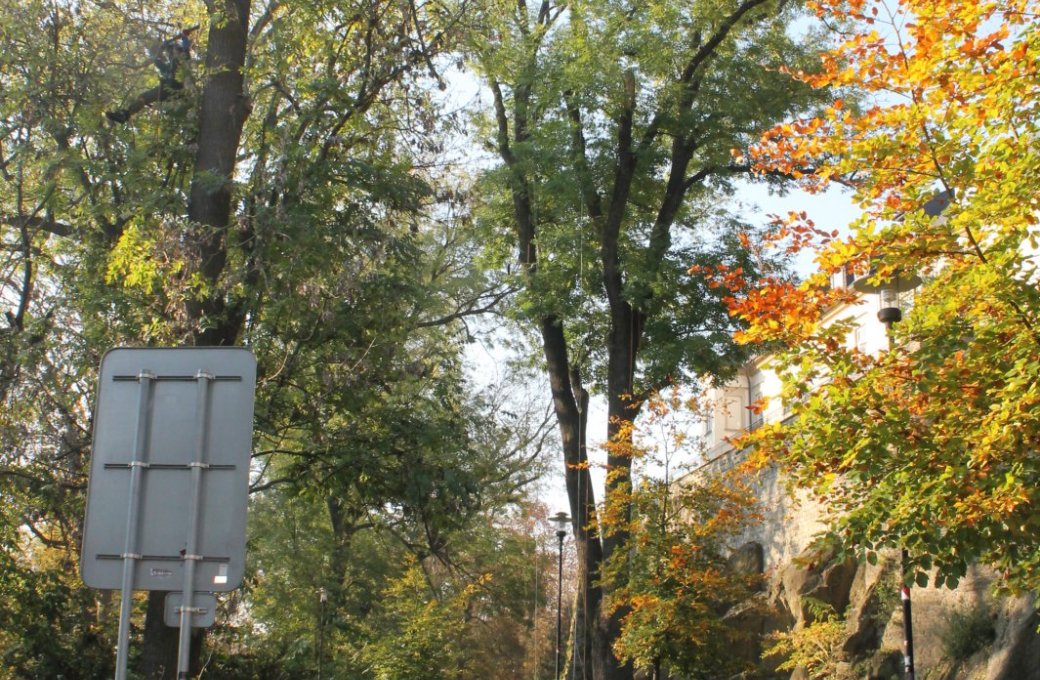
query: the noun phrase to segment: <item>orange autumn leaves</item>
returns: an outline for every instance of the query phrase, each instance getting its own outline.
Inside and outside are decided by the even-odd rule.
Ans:
[[[785,219],[779,236],[789,238],[788,250],[816,249],[821,274],[796,286],[786,281],[769,281],[750,294],[716,271],[715,281],[739,294],[730,299],[733,313],[751,326],[741,337],[750,342],[792,339],[836,299],[828,291],[829,275],[848,267],[863,273],[869,260],[882,255],[889,266],[929,273],[939,267],[974,266],[987,260],[985,237],[974,232],[983,224],[999,237],[1021,242],[1034,236],[1027,229],[1037,223],[1040,165],[1035,151],[1036,127],[1040,114],[1036,94],[1040,81],[1040,39],[1035,25],[1038,9],[1035,0],[984,2],[972,0],[906,0],[889,2],[820,0],[810,5],[841,31],[836,46],[822,56],[820,72],[792,74],[816,87],[833,89],[844,96],[850,87],[860,94],[850,106],[842,95],[816,116],[776,125],[746,150],[734,150],[734,155],[752,162],[760,173],[786,173],[810,191],[819,191],[836,182],[852,187],[863,215],[847,239],[834,240],[796,214]],[[945,220],[934,220],[921,210],[938,191],[955,197]]]
[[[853,88],[867,95],[853,108],[841,99],[815,117],[785,123],[770,130],[747,153],[762,171],[774,170],[803,176],[803,184],[816,191],[837,178],[855,184],[861,204],[879,215],[912,209],[924,186],[947,183],[946,189],[958,189],[975,174],[968,164],[985,156],[985,149],[1005,139],[1022,139],[1018,127],[1030,121],[1019,108],[1022,99],[1015,93],[1036,86],[1027,82],[1037,77],[1037,37],[1030,28],[1035,19],[1035,2],[1023,0],[996,3],[964,0],[904,0],[900,2],[813,2],[819,14],[848,26],[835,48],[823,55],[821,72],[792,74],[816,87]]]
[[[833,507],[832,536],[867,555],[883,547],[907,547],[919,577],[955,584],[969,564],[979,560],[999,567],[1011,586],[1040,590],[1040,456],[1040,232],[1040,3],[1035,0],[978,1],[972,0],[819,0],[811,5],[836,29],[836,45],[822,56],[820,72],[793,74],[814,86],[835,89],[835,103],[812,117],[775,126],[748,149],[734,152],[765,173],[785,173],[813,192],[839,182],[850,188],[863,213],[842,239],[794,214],[785,219],[776,247],[814,251],[819,272],[800,282],[776,278],[752,284],[724,272],[711,272],[717,285],[730,287],[730,311],[747,326],[738,339],[770,349],[796,421],[758,430],[739,443],[753,447],[753,461],[783,463],[799,483]],[[925,277],[903,322],[896,325],[893,351],[869,355],[848,345],[853,324],[825,322],[829,311],[856,298],[854,292],[831,285],[833,273],[868,273],[878,282],[891,280],[897,271],[913,271]],[[952,199],[940,214],[932,200],[941,193]]]
[[[634,523],[632,534],[634,550],[617,555],[607,566],[604,577],[617,586],[610,599],[609,608],[624,611],[621,634],[614,643],[614,652],[622,659],[643,668],[663,660],[674,669],[710,668],[724,675],[741,671],[728,648],[740,634],[718,616],[718,612],[749,597],[760,576],[734,573],[727,563],[728,548],[747,524],[759,515],[752,489],[739,476],[703,478],[696,483],[670,484],[660,480],[647,480],[633,492],[632,501],[641,521]]]

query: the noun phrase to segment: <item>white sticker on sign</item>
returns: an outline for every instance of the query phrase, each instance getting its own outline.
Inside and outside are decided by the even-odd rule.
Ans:
[[[218,574],[214,577],[213,584],[226,584],[228,580],[227,572],[228,572],[228,564],[220,564],[218,568]]]

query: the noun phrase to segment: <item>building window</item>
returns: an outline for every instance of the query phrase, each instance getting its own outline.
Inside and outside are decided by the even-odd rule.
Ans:
[[[752,383],[749,387],[749,408],[750,420],[749,429],[754,430],[760,427],[764,424],[764,403],[759,403],[762,399],[762,387],[761,383]]]
[[[858,326],[854,329],[853,336],[854,347],[860,352],[867,353],[869,348],[868,345],[868,339],[869,335],[866,329],[861,326]]]
[[[841,288],[848,288],[852,286],[852,284],[856,277],[851,268],[847,265],[831,275],[831,287],[836,289]]]

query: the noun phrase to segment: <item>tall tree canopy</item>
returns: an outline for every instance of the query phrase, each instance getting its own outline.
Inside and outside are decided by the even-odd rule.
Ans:
[[[5,50],[0,57],[0,344],[0,478],[4,596],[27,604],[4,612],[3,663],[24,677],[98,677],[111,673],[112,614],[109,596],[88,594],[74,576],[89,448],[93,384],[100,355],[111,345],[247,344],[259,360],[253,489],[262,516],[304,497],[329,560],[317,584],[327,589],[330,617],[352,605],[344,591],[357,571],[353,540],[377,531],[399,547],[386,562],[439,562],[451,570],[446,597],[500,592],[484,583],[484,569],[469,572],[461,530],[523,500],[525,484],[537,475],[540,420],[472,395],[462,373],[463,319],[492,305],[507,289],[469,265],[474,240],[466,207],[448,185],[438,154],[452,116],[437,116],[438,58],[456,41],[468,3],[395,0],[250,4],[247,0],[219,2],[87,3],[3,0],[0,11]],[[183,85],[120,120],[109,116],[161,81],[148,54],[156,43],[198,23],[193,56],[178,73]],[[151,596],[139,666],[146,677],[170,677],[177,635],[161,625],[161,595]],[[404,575],[387,568],[377,589]],[[460,626],[469,611],[448,610]]]
[[[750,144],[775,123],[808,111],[823,96],[786,74],[786,70],[814,70],[814,43],[806,32],[795,34],[799,3],[769,0],[682,3],[669,0],[636,3],[593,0],[567,2],[504,0],[490,3],[479,17],[480,29],[470,36],[472,59],[490,93],[492,110],[487,117],[484,139],[500,160],[482,184],[487,201],[482,214],[500,262],[512,248],[522,287],[518,312],[539,333],[564,452],[564,469],[581,564],[582,596],[576,633],[577,667],[599,679],[629,677],[632,669],[619,665],[611,650],[623,611],[606,614],[599,580],[602,564],[627,543],[626,529],[602,535],[594,519],[595,502],[585,445],[589,387],[605,396],[609,411],[607,475],[603,501],[611,518],[624,528],[630,514],[631,430],[647,395],[681,377],[706,374],[725,375],[747,355],[729,341],[733,326],[722,303],[722,291],[709,287],[704,278],[685,274],[691,262],[728,265],[752,276],[768,264],[750,257],[739,236],[741,228],[718,204],[735,179],[749,177],[750,165],[733,161],[730,150]]]
[[[782,343],[778,359],[787,376],[786,398],[799,418],[789,425],[767,427],[749,439],[764,459],[777,460],[835,509],[832,537],[848,548],[870,554],[884,547],[904,547],[921,584],[934,567],[937,583],[954,586],[972,562],[996,565],[1011,586],[1040,590],[1038,488],[1040,300],[1036,256],[1040,170],[1037,153],[1040,100],[1040,6],[1030,0],[992,2],[902,0],[898,2],[817,2],[817,10],[842,26],[844,42],[825,59],[826,71],[805,81],[817,86],[854,84],[875,96],[863,109],[834,104],[825,115],[773,129],[751,151],[765,170],[818,166],[811,187],[836,177],[853,185],[865,213],[847,239],[827,243],[817,256],[824,272],[797,286],[773,282],[735,301],[735,312],[750,324],[745,340]],[[828,274],[846,266],[865,274],[871,264],[876,283],[892,279],[898,270],[924,276],[905,321],[895,326],[892,350],[873,357],[844,347],[848,324],[820,325],[827,306],[856,299],[849,291],[827,289]],[[940,216],[925,206],[939,195],[950,202]],[[804,237],[817,229],[796,220],[788,228]]]

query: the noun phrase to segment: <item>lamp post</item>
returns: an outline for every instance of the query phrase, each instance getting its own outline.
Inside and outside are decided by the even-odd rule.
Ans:
[[[325,587],[320,587],[318,593],[319,598],[318,621],[317,660],[317,676],[318,680],[322,680],[323,676],[324,636],[324,628],[325,616],[328,599],[328,593]]]
[[[902,320],[902,312],[898,305],[900,295],[920,285],[921,279],[915,275],[906,276],[897,271],[892,278],[877,285],[868,282],[868,277],[864,277],[853,282],[853,288],[861,293],[875,293],[879,295],[880,306],[877,315],[878,320],[885,326],[886,351],[892,351],[892,325]],[[915,680],[915,675],[911,597],[906,571],[906,564],[908,560],[907,550],[904,546],[901,550],[901,563],[902,581],[901,596],[903,612],[904,644],[904,673],[907,680]]]
[[[557,593],[557,615],[555,661],[555,672],[554,679],[559,680],[561,664],[562,628],[562,577],[563,555],[563,543],[567,533],[567,528],[570,522],[569,514],[560,511],[549,520],[556,528],[556,534],[558,541],[558,570]]]
[[[892,325],[902,320],[902,313],[899,307],[899,298],[902,293],[913,289],[921,284],[921,279],[914,274],[906,275],[897,269],[892,278],[876,285],[870,283],[867,276],[853,282],[853,288],[861,293],[878,293],[880,302],[877,318],[885,326],[886,344],[886,351],[891,351],[891,339]],[[901,592],[904,627],[904,668],[906,680],[915,680],[911,595],[905,567],[908,560],[908,554],[905,546],[901,551],[901,568],[903,582]],[[942,219],[941,214],[952,203],[954,195],[951,189],[935,193],[921,208],[922,212],[929,217]]]

